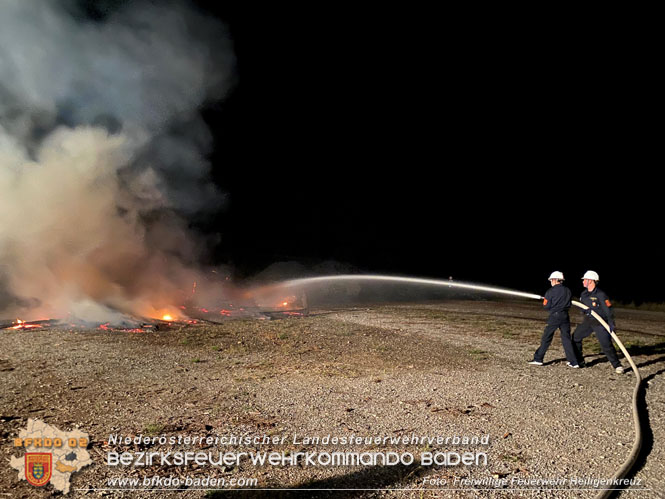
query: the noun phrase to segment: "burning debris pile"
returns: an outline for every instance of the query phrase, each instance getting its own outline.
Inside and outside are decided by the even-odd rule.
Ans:
[[[83,329],[98,328],[102,330],[120,330],[128,332],[146,332],[160,328],[152,321],[148,323],[137,323],[133,325],[127,323],[123,326],[112,326],[108,323],[100,324],[91,324],[74,319],[70,321],[66,320],[52,319],[32,321],[24,321],[20,319],[13,321],[0,321],[0,329],[27,330],[56,328]]]
[[[211,273],[203,265],[207,240],[190,229],[191,221],[219,209],[225,199],[211,181],[208,156],[213,140],[199,110],[208,103],[222,99],[233,81],[234,55],[224,26],[199,11],[176,2],[121,2],[92,18],[73,1],[6,0],[0,6],[0,262],[0,317],[20,317],[3,326],[18,329],[52,327],[55,323],[143,329],[178,321],[209,320],[207,309],[219,319],[221,308],[206,308],[212,290],[189,297],[185,291]],[[213,291],[217,300],[229,300],[222,288]],[[241,315],[238,304],[230,315]]]
[[[235,302],[217,300],[205,306],[200,306],[195,295],[189,301],[179,307],[177,312],[166,312],[158,317],[138,317],[116,311],[113,319],[105,322],[98,320],[85,320],[70,313],[65,318],[55,318],[26,321],[21,319],[9,320],[0,320],[0,329],[26,330],[51,328],[82,329],[99,329],[108,331],[147,332],[204,323],[221,323],[235,319],[254,319],[267,320],[308,315],[309,311],[306,295],[302,292],[297,293],[290,289],[287,293],[278,286],[249,289],[241,292],[237,290]]]

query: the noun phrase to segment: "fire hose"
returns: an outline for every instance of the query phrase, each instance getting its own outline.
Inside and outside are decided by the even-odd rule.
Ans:
[[[451,287],[485,292],[505,294],[541,300],[544,298],[539,295],[492,287],[468,284],[450,280],[446,281],[438,280],[375,275],[339,275],[335,276],[324,276],[290,280],[282,283],[282,285],[290,286],[303,285],[320,281],[329,282],[341,280],[360,280],[407,283]],[[642,379],[637,367],[623,344],[604,319],[591,309],[590,313],[607,331],[613,340],[620,348],[636,376],[636,383],[633,393],[632,408],[635,430],[635,439],[630,454],[611,479],[614,484],[626,477],[637,461],[642,445],[642,433],[639,415],[638,400]],[[598,492],[595,499],[604,499],[610,497],[616,489],[605,489]],[[586,311],[589,307],[577,301],[572,301],[572,304]]]
[[[636,377],[636,381],[633,393],[632,404],[632,408],[635,431],[635,439],[630,453],[628,457],[616,472],[612,478],[614,484],[625,477],[637,461],[642,445],[642,433],[639,415],[638,402],[639,393],[642,380],[640,373],[632,358],[621,341],[605,321],[595,311],[591,310],[591,315],[604,327],[621,350],[628,361]],[[596,495],[596,499],[602,499],[610,497],[614,491],[613,489],[606,489],[601,491]],[[572,304],[584,310],[588,310],[589,307],[577,301],[572,301]]]

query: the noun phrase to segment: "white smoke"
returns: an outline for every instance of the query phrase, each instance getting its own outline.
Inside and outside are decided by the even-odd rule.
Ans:
[[[186,217],[218,206],[222,196],[208,179],[210,166],[205,157],[213,140],[198,111],[205,102],[222,98],[232,83],[233,55],[223,25],[178,2],[128,2],[100,22],[77,15],[70,2],[31,0],[3,0],[0,4],[0,311],[4,316],[28,311],[53,318],[84,307],[86,311],[112,309],[146,315],[175,304],[178,293],[196,278],[197,240],[187,229]]]

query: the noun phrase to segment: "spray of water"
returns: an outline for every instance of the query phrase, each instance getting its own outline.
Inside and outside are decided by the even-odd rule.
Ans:
[[[321,283],[331,283],[339,281],[356,282],[360,281],[373,282],[396,283],[455,288],[470,290],[481,292],[514,296],[539,300],[543,298],[540,295],[496,287],[466,283],[450,280],[442,280],[407,277],[380,275],[336,275],[332,276],[323,276],[293,279],[281,282],[278,286],[291,287],[305,287],[312,284]]]

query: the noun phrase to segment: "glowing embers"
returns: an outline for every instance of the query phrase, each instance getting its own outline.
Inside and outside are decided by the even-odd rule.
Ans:
[[[258,292],[245,292],[233,303],[227,299],[210,300],[205,307],[190,300],[184,305],[161,308],[148,307],[136,314],[107,307],[103,308],[104,313],[95,315],[90,319],[82,319],[80,314],[73,312],[60,319],[49,319],[30,321],[22,319],[0,320],[0,330],[14,329],[19,330],[37,329],[98,330],[112,332],[144,333],[162,330],[176,329],[203,323],[220,323],[235,319],[256,320],[267,320],[308,315],[307,297],[302,293],[296,295],[291,289],[289,294],[262,291]]]
[[[120,321],[99,323],[101,322],[94,322],[84,321],[71,317],[64,319],[53,319],[33,321],[28,321],[17,319],[14,321],[0,321],[0,330],[41,330],[56,329],[60,330],[64,329],[69,330],[98,330],[116,332],[143,333],[196,324],[198,321],[189,319],[176,321],[168,321],[144,319],[137,319],[129,317]]]
[[[32,329],[39,328],[43,327],[41,323],[43,321],[31,322],[27,322],[20,319],[16,319],[16,322],[12,324],[9,328],[14,329]]]
[[[118,332],[137,333],[144,333],[154,331],[158,329],[157,325],[149,324],[144,324],[139,327],[133,328],[120,327],[120,328],[112,326],[109,322],[104,324],[100,324],[97,328],[106,331]]]
[[[154,318],[138,318],[127,316],[122,321],[108,322],[97,324],[85,324],[82,326],[92,329],[97,328],[105,331],[114,332],[142,333],[175,329],[192,325],[196,325],[199,321],[181,315],[169,314],[162,314],[160,319]]]
[[[203,305],[202,300],[196,301],[192,299],[180,308],[181,314],[191,319],[214,323],[219,323],[234,319],[267,320],[295,316],[304,316],[309,314],[306,296],[302,293],[295,294],[292,289],[288,295],[280,290],[276,293],[273,289],[265,288],[256,288],[235,293],[234,299],[208,299]]]
[[[36,320],[32,321],[28,321],[20,319],[16,319],[14,320],[0,320],[0,330],[4,329],[7,330],[13,329],[16,330],[35,330],[47,328],[52,326],[60,322],[59,320],[45,319]]]
[[[309,314],[309,308],[306,294],[302,292],[295,294],[284,295],[283,293],[276,294],[272,292],[263,291],[262,293],[256,293],[256,303],[261,312],[272,319],[283,317],[298,316],[304,316]]]

